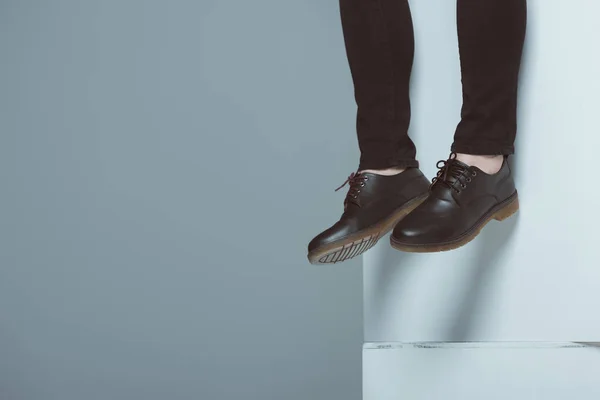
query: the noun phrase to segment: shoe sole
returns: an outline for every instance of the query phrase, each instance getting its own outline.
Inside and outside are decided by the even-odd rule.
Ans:
[[[468,231],[459,238],[449,242],[432,244],[408,244],[399,242],[390,236],[390,242],[392,247],[400,251],[416,253],[428,253],[450,251],[462,247],[477,237],[483,228],[493,219],[502,221],[514,215],[519,210],[519,201],[517,191],[507,199],[495,206],[489,211]]]
[[[374,246],[379,240],[383,236],[393,229],[398,222],[412,211],[427,198],[427,193],[409,201],[393,213],[387,218],[372,226],[355,233],[335,242],[322,246],[308,253],[308,258],[309,262],[316,265],[325,264],[335,264],[353,258],[362,254]]]

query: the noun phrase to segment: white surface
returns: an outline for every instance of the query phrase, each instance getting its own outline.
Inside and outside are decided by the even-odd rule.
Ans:
[[[363,400],[446,400],[450,399],[471,400],[563,400],[567,399],[596,400],[600,398],[600,348],[572,343],[506,343],[490,344],[470,343],[460,344],[424,343],[410,344],[386,343],[382,344],[366,344],[363,353],[364,367],[363,386]]]
[[[367,341],[597,341],[600,337],[600,258],[596,235],[600,225],[599,190],[594,178],[600,145],[600,74],[600,53],[596,51],[600,28],[596,21],[600,11],[600,1],[529,0],[529,25],[521,79],[520,124],[514,161],[521,206],[518,216],[501,223],[493,221],[474,242],[454,252],[426,255],[403,254],[390,248],[386,237],[364,257],[365,337]],[[455,2],[442,0],[411,3],[416,28],[417,50],[412,98],[414,116],[411,135],[417,143],[423,170],[429,176],[435,175],[435,161],[446,157],[459,116],[461,100],[455,17]]]

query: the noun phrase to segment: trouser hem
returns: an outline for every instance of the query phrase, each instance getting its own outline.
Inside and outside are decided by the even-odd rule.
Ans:
[[[392,157],[390,158],[381,158],[372,160],[370,159],[361,159],[358,170],[377,169],[400,168],[418,168],[419,164],[417,160],[413,159],[399,158]]]
[[[505,156],[514,154],[514,145],[506,145],[490,143],[475,143],[465,144],[454,142],[451,147],[451,151],[456,153],[460,153],[474,155],[505,155]]]

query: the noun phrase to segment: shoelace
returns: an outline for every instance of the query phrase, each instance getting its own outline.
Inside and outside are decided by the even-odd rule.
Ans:
[[[448,160],[441,160],[437,162],[436,166],[439,170],[436,176],[432,180],[431,188],[438,184],[443,184],[458,193],[462,191],[455,186],[456,182],[460,182],[460,189],[466,189],[466,183],[470,183],[473,177],[477,175],[476,171],[465,165],[455,162],[456,154],[453,152]],[[459,178],[465,177],[464,182]]]
[[[348,192],[346,197],[346,201],[352,199],[356,200],[361,190],[361,188],[365,186],[365,182],[368,180],[368,176],[358,173],[353,172],[340,187],[338,187],[335,191],[342,189],[346,184],[349,184],[350,188]]]

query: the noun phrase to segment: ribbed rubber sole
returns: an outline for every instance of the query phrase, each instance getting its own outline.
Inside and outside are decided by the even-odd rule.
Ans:
[[[407,215],[426,199],[427,193],[409,201],[387,218],[377,224],[349,236],[345,238],[318,248],[308,253],[308,259],[311,264],[334,264],[348,260],[362,254],[377,244],[380,238],[384,236],[403,218]]]
[[[486,224],[493,219],[500,221],[504,220],[515,214],[519,208],[518,193],[516,192],[505,200],[494,207],[489,211],[468,231],[459,238],[448,242],[432,244],[408,244],[397,241],[394,237],[390,237],[390,242],[392,247],[400,251],[416,253],[425,253],[449,251],[462,247],[477,237]]]

